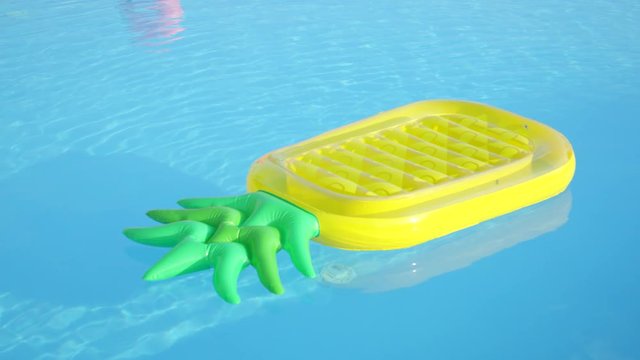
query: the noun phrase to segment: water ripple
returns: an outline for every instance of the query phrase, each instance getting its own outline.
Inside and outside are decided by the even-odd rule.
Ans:
[[[167,0],[122,2],[119,8],[68,1],[45,11],[16,2],[3,2],[0,13],[12,23],[0,44],[15,51],[1,59],[0,81],[14,85],[0,88],[1,119],[0,129],[0,176],[7,176],[23,168],[71,150],[94,154],[135,153],[203,178],[214,179],[226,189],[240,188],[237,177],[219,173],[221,169],[243,174],[251,161],[265,152],[402,103],[430,97],[462,97],[509,105],[561,95],[569,89],[583,88],[597,91],[606,87],[608,95],[633,93],[638,79],[640,47],[634,36],[640,30],[634,16],[640,13],[638,4],[616,7],[605,1],[567,5],[559,12],[551,1],[539,5],[533,13],[526,6],[499,2],[487,7],[476,1],[466,1],[454,12],[446,2],[437,2],[428,7],[417,1],[404,1],[393,7],[367,4],[368,13],[358,12],[359,3],[265,5],[256,3],[213,7]],[[135,38],[145,33],[171,37],[164,29],[186,28],[180,40],[161,45],[171,51],[161,53],[147,52]],[[71,31],[67,24],[73,24],[84,31]]]

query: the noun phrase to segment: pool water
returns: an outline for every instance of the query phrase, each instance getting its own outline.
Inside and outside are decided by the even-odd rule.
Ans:
[[[640,3],[633,1],[417,1],[269,1],[133,0],[90,2],[72,0],[55,2],[7,0],[0,2],[0,346],[0,359],[101,359],[209,357],[235,359],[378,359],[401,358],[472,359],[640,359],[640,229],[638,223],[640,152],[638,147],[640,103]],[[387,109],[430,98],[454,98],[485,102],[549,124],[571,139],[577,158],[577,172],[568,190],[556,198],[411,249],[388,252],[346,252],[314,244],[311,251],[319,277],[310,281],[297,273],[285,255],[278,257],[286,294],[273,296],[260,286],[254,270],[246,269],[240,280],[241,305],[228,305],[215,296],[209,271],[155,284],[142,281],[140,275],[166,251],[133,243],[120,234],[123,228],[153,224],[144,214],[148,209],[173,207],[180,198],[241,194],[250,163],[265,153]]]

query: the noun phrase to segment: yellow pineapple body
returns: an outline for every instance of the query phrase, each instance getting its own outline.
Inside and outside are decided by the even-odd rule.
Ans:
[[[383,250],[409,247],[459,230],[547,199],[562,192],[572,179],[575,168],[575,159],[571,145],[563,135],[544,124],[484,104],[451,100],[434,100],[415,103],[385,112],[288,147],[271,152],[253,163],[248,178],[248,191],[263,190],[282,198],[314,214],[320,225],[319,242],[337,248],[359,250]]]

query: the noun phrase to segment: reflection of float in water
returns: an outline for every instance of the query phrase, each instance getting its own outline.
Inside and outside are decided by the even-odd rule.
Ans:
[[[169,44],[181,38],[177,35],[185,30],[180,24],[183,19],[184,13],[179,0],[128,0],[121,3],[122,10],[125,17],[130,25],[131,29],[137,36],[137,41],[146,46],[157,46]]]
[[[331,262],[316,264],[321,267],[320,273],[323,282],[339,287],[360,289],[366,292],[380,292],[414,286],[439,275],[463,268],[479,260],[522,242],[533,239],[558,228],[566,222],[571,208],[572,198],[570,191],[566,191],[560,195],[541,203],[478,225],[474,227],[416,247],[399,251],[373,252],[341,252],[321,257]]]

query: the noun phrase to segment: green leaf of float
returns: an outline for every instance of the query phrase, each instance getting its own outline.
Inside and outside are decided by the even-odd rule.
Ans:
[[[173,223],[152,227],[130,228],[124,230],[124,235],[130,239],[143,244],[155,246],[168,247],[174,246],[189,236],[196,241],[204,243],[214,233],[214,228],[204,223],[193,221],[180,221]]]
[[[250,262],[256,269],[261,283],[270,291],[275,294],[283,294],[284,290],[280,278],[277,264],[276,253],[282,247],[279,238],[279,232],[274,228],[266,226],[256,226],[254,227],[247,227],[241,228],[239,241],[247,248]]]
[[[208,207],[210,208],[192,209],[166,210],[151,210],[146,214],[152,219],[162,223],[169,223],[188,220],[201,222],[213,226],[217,226],[224,222],[239,225],[243,219],[243,214],[239,211],[235,209],[227,207]]]
[[[191,198],[179,200],[177,203],[181,206],[188,209],[195,209],[213,207],[229,207],[237,209],[246,214],[249,214],[255,207],[256,197],[257,193],[249,193],[244,195],[227,197],[207,198]]]
[[[222,245],[213,257],[212,263],[214,268],[213,282],[216,292],[226,301],[233,304],[240,303],[240,298],[237,289],[237,284],[240,273],[249,263],[247,251],[244,246],[238,243],[228,243]]]
[[[282,241],[284,249],[289,255],[293,263],[297,270],[307,277],[311,278],[315,278],[316,274],[313,267],[310,252],[310,240],[315,232],[313,228],[299,222],[294,222],[288,225],[288,231],[282,231],[283,235]]]
[[[209,249],[210,245],[190,239],[187,239],[182,241],[148,270],[144,276],[144,280],[162,280],[189,273],[206,269],[211,267],[208,257]]]

